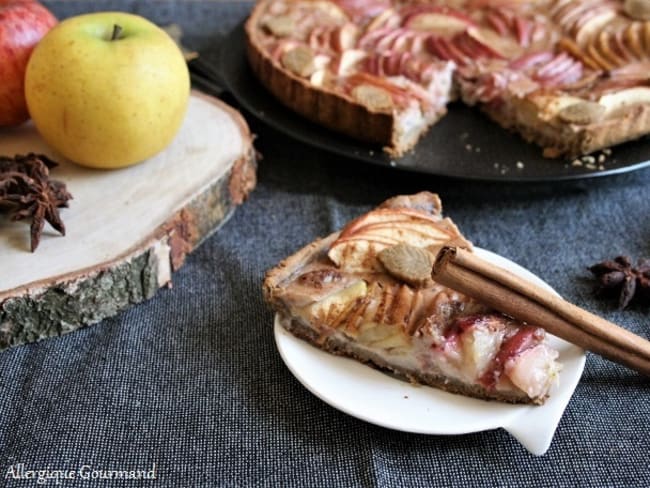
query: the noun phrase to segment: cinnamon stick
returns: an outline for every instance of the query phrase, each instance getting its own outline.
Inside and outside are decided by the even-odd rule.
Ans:
[[[478,257],[469,251],[453,247],[443,247],[438,254],[433,268],[432,277],[436,282],[472,297],[501,312],[527,323],[541,327],[553,334],[583,348],[649,376],[650,376],[650,342],[635,334],[568,302],[551,292],[513,274]]]

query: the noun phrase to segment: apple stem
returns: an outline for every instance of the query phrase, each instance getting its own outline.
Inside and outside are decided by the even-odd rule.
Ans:
[[[118,40],[121,33],[123,29],[120,25],[116,24],[115,23],[113,29],[111,39],[111,41]]]

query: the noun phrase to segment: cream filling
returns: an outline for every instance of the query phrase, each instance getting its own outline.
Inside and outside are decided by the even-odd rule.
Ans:
[[[419,104],[413,103],[407,108],[397,114],[396,122],[400,141],[399,146],[410,146],[415,143],[419,136],[428,126],[429,121],[427,119],[421,111]]]
[[[477,357],[473,350],[464,343],[458,350],[449,347],[437,348],[433,347],[431,338],[410,337],[393,326],[370,323],[363,323],[354,335],[341,330],[328,328],[326,335],[339,341],[348,343],[357,352],[376,358],[397,369],[408,372],[418,372],[437,376],[441,374],[451,379],[468,384],[478,385]],[[500,391],[518,391],[508,382],[497,385],[496,389]],[[480,362],[483,367],[487,366],[496,352],[495,350]],[[322,332],[310,326],[317,334]],[[500,345],[500,336],[496,342]]]
[[[478,380],[489,368],[503,341],[503,333],[488,331],[480,327],[464,333],[461,340],[445,342],[439,347],[434,347],[432,337],[410,337],[393,326],[370,323],[363,323],[353,335],[337,329],[327,328],[326,335],[342,342],[348,343],[354,351],[364,356],[374,358],[403,372],[417,372],[436,376],[443,375],[450,379],[471,385],[483,386]],[[532,399],[545,398],[551,387],[557,383],[561,366],[555,361],[559,353],[542,343],[524,351],[508,360],[499,381],[494,387],[494,391],[523,393]],[[318,335],[323,332],[309,325]]]

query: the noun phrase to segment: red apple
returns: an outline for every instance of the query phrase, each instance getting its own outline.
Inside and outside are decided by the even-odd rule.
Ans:
[[[51,12],[35,0],[0,0],[0,108],[0,126],[18,125],[29,118],[24,93],[24,77],[27,63],[34,47],[47,32],[58,22]]]

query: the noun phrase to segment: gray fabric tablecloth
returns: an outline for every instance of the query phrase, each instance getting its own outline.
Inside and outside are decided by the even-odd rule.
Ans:
[[[67,480],[61,486],[123,486],[198,487],[221,486],[650,486],[650,386],[646,378],[593,355],[588,355],[585,371],[545,457],[534,457],[502,430],[458,436],[413,435],[377,427],[337,411],[304,389],[284,366],[273,342],[272,314],[262,301],[261,282],[265,271],[299,247],[342,226],[348,220],[394,194],[431,190],[441,194],[446,211],[474,243],[515,261],[541,277],[566,298],[646,337],[650,335],[647,305],[619,313],[613,304],[595,299],[586,266],[614,255],[650,256],[650,170],[593,181],[564,184],[528,185],[471,183],[380,169],[320,152],[298,144],[249,118],[265,160],[260,162],[258,188],[225,226],[195,251],[174,278],[174,287],[160,291],[156,297],[115,317],[72,334],[0,353],[0,487],[38,486],[34,480],[15,480],[8,476],[12,469],[76,470],[85,465],[93,469],[151,469],[155,463],[156,481]],[[119,9],[137,11],[160,23],[180,22],[192,47],[208,50],[249,11],[250,3],[126,1],[47,1],[60,18],[87,10]]]

